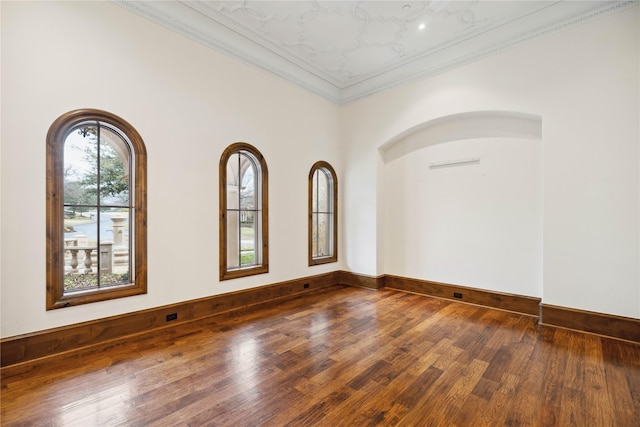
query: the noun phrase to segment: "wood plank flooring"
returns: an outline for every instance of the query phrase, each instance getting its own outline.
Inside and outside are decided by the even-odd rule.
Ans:
[[[640,345],[556,328],[538,326],[534,318],[470,305],[390,290],[375,291],[349,287],[336,286],[297,297],[162,330],[132,339],[35,362],[20,368],[2,370],[0,424],[7,426],[428,426],[640,426]]]

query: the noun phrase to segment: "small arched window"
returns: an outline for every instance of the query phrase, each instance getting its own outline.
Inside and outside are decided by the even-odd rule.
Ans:
[[[309,239],[309,250],[308,254],[309,266],[337,261],[337,209],[338,185],[336,173],[330,164],[320,160],[312,166],[309,176],[309,223],[308,227]]]
[[[230,279],[268,272],[268,173],[265,159],[257,149],[249,144],[240,142],[231,145],[222,154],[219,168],[220,228],[220,280]]]
[[[146,256],[146,151],[142,138],[131,125],[119,117],[104,111],[83,108],[64,114],[51,125],[47,138],[47,310],[145,293],[147,289]]]

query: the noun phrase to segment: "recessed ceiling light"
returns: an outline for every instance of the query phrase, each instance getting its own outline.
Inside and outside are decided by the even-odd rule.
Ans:
[[[419,30],[424,30],[426,28],[426,24],[424,23],[420,23],[418,27]]]

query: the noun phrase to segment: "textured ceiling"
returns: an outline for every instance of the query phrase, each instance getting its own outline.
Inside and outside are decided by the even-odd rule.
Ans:
[[[431,1],[115,1],[127,9],[218,50],[223,51],[282,77],[337,103],[348,102],[417,78],[433,75],[555,30],[629,6],[634,1],[514,1],[469,1],[435,0]]]

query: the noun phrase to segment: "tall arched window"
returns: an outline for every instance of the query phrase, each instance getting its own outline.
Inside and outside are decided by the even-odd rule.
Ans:
[[[312,166],[309,176],[309,252],[308,256],[309,266],[337,261],[337,204],[338,186],[336,173],[330,164],[320,160]]]
[[[104,111],[89,109],[70,111],[58,118],[50,127],[47,140],[47,310],[145,293],[147,289],[146,256],[146,151],[142,138],[131,125],[119,117]]]
[[[256,148],[246,143],[239,142],[228,147],[221,156],[219,174],[220,189],[219,193],[220,201],[220,280],[230,279],[268,272],[268,177],[266,161]]]

